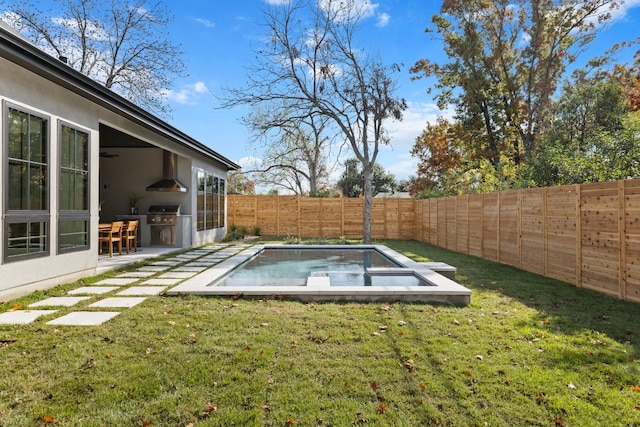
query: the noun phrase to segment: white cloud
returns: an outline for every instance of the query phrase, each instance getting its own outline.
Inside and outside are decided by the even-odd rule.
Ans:
[[[215,27],[215,23],[205,18],[193,18],[191,19],[198,23],[199,23],[208,28],[211,28]]]
[[[388,24],[390,20],[390,15],[386,13],[381,13],[379,14],[378,15],[378,20],[376,24],[376,26],[381,27],[386,27]]]
[[[451,119],[454,114],[453,110],[440,110],[436,104],[425,102],[409,102],[407,110],[404,111],[402,121],[392,121],[387,126],[390,139],[390,144],[386,146],[381,146],[378,161],[386,170],[395,175],[397,179],[405,179],[412,175],[416,174],[418,160],[412,157],[410,153],[416,139],[426,127],[428,123],[434,124],[439,117],[447,119]]]
[[[408,102],[408,108],[403,113],[403,121],[391,121],[387,126],[387,130],[389,131],[390,145],[394,150],[398,150],[402,152],[407,152],[413,147],[415,140],[427,126],[427,123],[435,124],[438,117],[448,118],[452,118],[454,113],[453,110],[440,110],[436,104],[424,102]]]
[[[340,21],[350,21],[356,19],[365,19],[374,16],[379,4],[371,2],[367,0],[318,0],[317,6],[324,11],[332,14],[335,20]],[[278,1],[276,0],[268,0],[271,1]]]
[[[263,163],[263,159],[261,158],[256,157],[252,156],[247,156],[240,158],[237,162],[243,169],[248,170],[260,168]]]
[[[86,32],[87,38],[100,41],[105,41],[109,40],[109,35],[105,31],[105,29],[101,26],[97,25],[93,22],[87,22],[87,27]],[[78,24],[75,20],[55,17],[50,20],[55,24],[59,25],[71,30],[78,32]]]
[[[640,7],[640,0],[627,0],[621,4],[619,9],[611,12],[612,16],[612,22],[625,19],[629,11],[634,8]]]
[[[288,3],[292,0],[264,0],[267,4],[276,6],[290,4]]]
[[[199,99],[201,94],[209,92],[209,90],[204,82],[196,82],[196,83],[184,85],[177,91],[171,90],[166,90],[164,93],[168,100],[174,102],[181,104],[190,105],[196,105]]]

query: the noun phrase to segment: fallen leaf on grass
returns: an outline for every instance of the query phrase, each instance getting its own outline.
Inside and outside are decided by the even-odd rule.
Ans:
[[[574,390],[572,389],[576,389],[576,387],[571,381],[567,386],[568,388]]]
[[[640,386],[631,386],[631,390],[635,392],[640,392]]]
[[[475,357],[476,359],[481,361],[483,360],[483,356],[481,355],[476,355]]]
[[[43,425],[46,425],[44,426],[51,424],[57,424],[57,423],[54,418],[55,417],[49,416],[51,415],[46,415],[43,420]]]
[[[398,325],[401,326],[407,325],[406,324],[406,322],[402,320],[400,320],[399,322],[398,320]]]
[[[145,351],[145,352],[147,355],[151,353],[151,349],[149,346]]]
[[[23,308],[23,304],[21,303],[17,303],[19,304],[15,304],[15,305],[6,311],[11,312],[13,312],[19,310],[21,310]]]
[[[371,389],[375,391],[376,389],[377,391],[378,384],[377,386],[377,382],[371,382],[370,385]]]
[[[287,421],[287,424],[292,425],[296,424],[296,422],[293,418],[289,417]]]
[[[375,337],[380,336],[380,333],[378,332],[374,332],[370,335]]]
[[[269,323],[264,322],[260,324],[261,327],[265,327],[269,326]]]
[[[143,427],[148,427],[153,425],[153,422],[151,420],[147,420],[143,422]]]
[[[408,360],[403,363],[403,365],[411,374],[414,370],[414,367],[413,360]]]
[[[386,410],[388,406],[388,403],[386,402],[381,402],[378,406],[378,413],[381,414],[385,414]]]
[[[423,392],[426,388],[426,384],[422,383],[419,384],[421,390],[423,390]]]
[[[457,319],[453,319],[453,324],[458,325],[460,325],[460,323]]]
[[[557,416],[555,420],[556,426],[563,426],[565,425],[565,421],[561,418]]]
[[[217,405],[215,403],[211,402],[209,402],[203,413],[204,416],[210,416],[212,413],[217,411],[218,409]]]

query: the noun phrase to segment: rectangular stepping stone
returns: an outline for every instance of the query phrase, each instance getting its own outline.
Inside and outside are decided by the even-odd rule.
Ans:
[[[131,284],[139,280],[138,278],[109,278],[96,282],[95,285],[111,285],[122,286]]]
[[[26,324],[31,323],[41,316],[49,315],[54,313],[58,310],[16,310],[18,311],[0,313],[0,324]]]
[[[158,261],[151,264],[151,265],[158,266],[175,266],[180,264],[185,261],[171,261],[165,260],[167,261]]]
[[[194,276],[197,273],[191,272],[183,272],[169,271],[171,272],[164,273],[159,276],[159,278],[180,279],[186,279]]]
[[[95,326],[100,325],[118,315],[120,312],[101,312],[79,311],[72,312],[46,323],[54,326],[55,325],[84,326]]]
[[[194,273],[200,272],[206,270],[206,267],[202,266],[196,266],[186,265],[184,266],[173,269],[175,270],[172,271],[177,272],[196,272]]]
[[[148,265],[150,266],[143,266],[138,268],[137,271],[146,271],[159,272],[167,270],[170,267],[168,266],[154,266]]]
[[[211,266],[217,262],[209,261],[195,261],[185,265],[184,267],[202,267],[206,268]],[[175,269],[178,270],[180,269]]]
[[[94,302],[87,307],[110,308],[130,308],[135,306],[143,302],[147,298],[141,297],[110,297]]]
[[[196,254],[184,253],[186,254],[177,255],[176,257],[177,259],[188,260],[198,258],[202,256],[201,254]]]
[[[102,294],[110,292],[121,288],[117,286],[88,286],[86,287],[82,287],[69,291],[68,294],[76,295],[77,294]]]
[[[184,279],[166,279],[156,278],[152,278],[140,283],[143,285],[162,285],[167,286],[174,285],[178,283]]]
[[[34,303],[30,304],[29,307],[58,306],[70,307],[80,302],[92,298],[90,297],[51,297],[44,300]]]
[[[144,278],[149,277],[155,274],[156,274],[156,272],[150,271],[129,271],[131,272],[126,272],[121,274],[117,276],[115,276],[119,278],[124,277],[129,277]]]
[[[150,295],[148,296],[159,295],[167,286],[134,286],[119,292],[115,295],[120,296],[129,296]]]

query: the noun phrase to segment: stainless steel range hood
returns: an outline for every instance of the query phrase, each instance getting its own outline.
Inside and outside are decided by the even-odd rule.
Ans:
[[[188,188],[177,180],[177,155],[167,150],[163,150],[163,176],[161,180],[147,187],[146,186],[146,191],[164,192],[187,192]]]

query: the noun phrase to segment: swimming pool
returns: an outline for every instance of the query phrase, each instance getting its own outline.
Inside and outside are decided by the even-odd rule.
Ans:
[[[275,296],[308,300],[406,301],[443,302],[464,306],[470,302],[471,291],[428,267],[382,245],[255,245],[227,259],[166,292],[170,295],[182,295],[186,294],[209,295]]]

